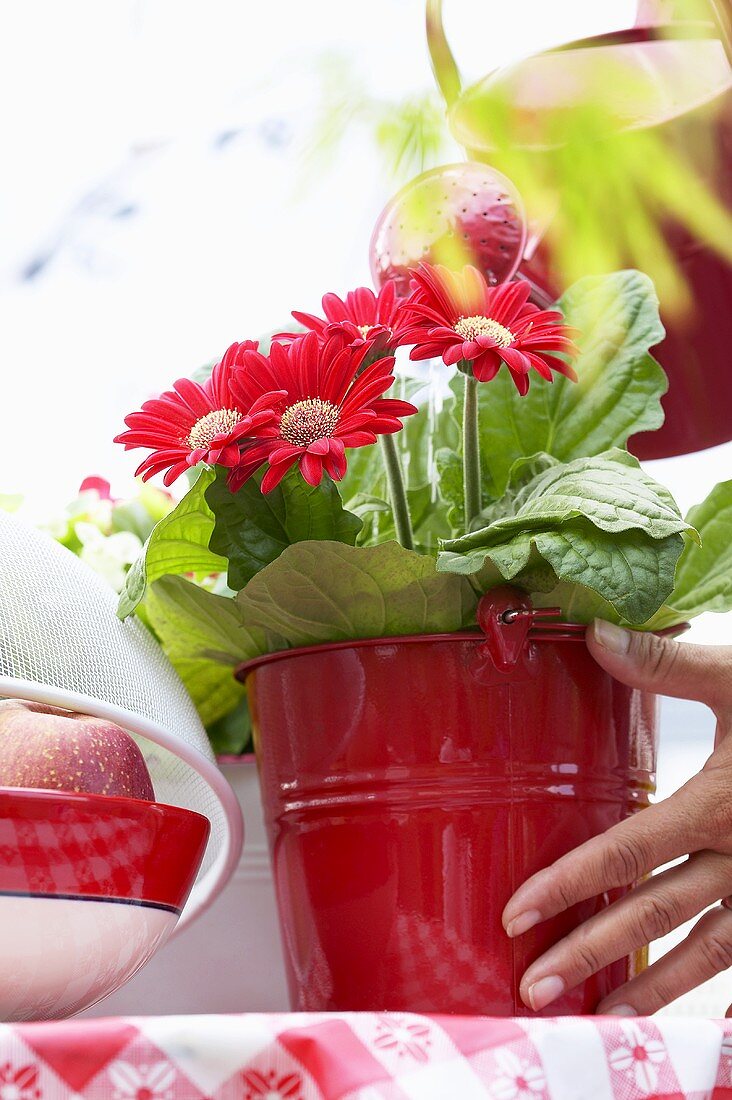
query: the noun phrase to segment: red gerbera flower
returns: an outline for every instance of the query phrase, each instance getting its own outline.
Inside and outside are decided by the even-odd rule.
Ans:
[[[414,343],[409,357],[418,360],[441,356],[446,364],[453,365],[462,360],[471,364],[474,376],[480,381],[491,381],[505,362],[520,394],[525,395],[529,388],[529,373],[532,367],[547,381],[552,381],[552,371],[556,371],[576,381],[577,377],[572,367],[555,353],[573,357],[578,351],[572,340],[575,331],[563,324],[561,313],[553,310],[542,310],[528,302],[531,287],[521,280],[490,287],[476,267],[466,266],[460,274],[439,265],[420,264],[412,279],[413,292],[404,305],[405,315],[411,320],[403,337],[404,343]]]
[[[328,293],[321,299],[325,318],[293,310],[292,317],[307,329],[314,332],[323,340],[339,334],[345,342],[355,347],[368,346],[370,360],[391,354],[401,342],[400,319],[403,300],[397,296],[395,283],[389,280],[376,295],[370,288],[362,287],[348,293],[344,301],[334,293]],[[275,340],[292,341],[302,334],[284,332],[276,335]]]
[[[270,464],[260,486],[265,493],[274,488],[293,465],[298,464],[303,477],[311,485],[319,484],[325,469],[334,480],[342,480],[347,468],[345,448],[375,444],[378,435],[394,433],[403,427],[400,417],[417,412],[416,407],[408,402],[383,398],[382,394],[393,384],[393,357],[383,357],[363,368],[370,346],[364,342],[358,347],[345,345],[338,335],[321,342],[316,332],[310,332],[289,344],[273,343],[268,357],[250,349],[237,356],[239,367],[232,376],[231,389],[242,409],[254,408],[272,391],[284,392],[285,396],[273,420],[255,429],[256,438],[243,452],[241,462],[228,478],[234,492],[266,461]]]
[[[242,446],[247,436],[276,417],[271,407],[277,404],[282,395],[261,393],[257,401],[248,403],[245,409],[233,396],[230,387],[233,363],[243,350],[256,352],[257,342],[247,341],[230,347],[204,383],[200,384],[189,379],[180,379],[174,383],[173,390],[164,392],[160,397],[146,401],[141,410],[126,416],[125,422],[129,429],[115,438],[115,442],[123,443],[126,450],[142,447],[151,449],[152,453],[141,463],[136,472],[144,481],[166,469],[164,484],[169,485],[187,469],[201,462],[228,467],[235,467],[240,460]]]

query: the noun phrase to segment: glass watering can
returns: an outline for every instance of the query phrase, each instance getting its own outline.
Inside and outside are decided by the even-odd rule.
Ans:
[[[732,439],[732,0],[696,0],[692,12],[688,1],[640,0],[635,27],[570,43],[494,71],[473,85],[464,87],[443,29],[441,0],[427,0],[427,32],[434,73],[448,106],[450,130],[472,160],[482,160],[501,170],[516,184],[526,203],[531,229],[518,274],[533,283],[535,300],[542,305],[580,275],[623,267],[641,267],[656,281],[667,336],[654,352],[669,376],[670,388],[664,400],[666,420],[662,430],[632,440],[634,453],[643,458],[660,458],[713,446]]]

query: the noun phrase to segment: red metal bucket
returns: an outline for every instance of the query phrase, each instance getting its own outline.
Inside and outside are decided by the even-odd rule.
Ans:
[[[497,673],[480,634],[368,640],[271,655],[239,670],[248,687],[292,1006],[296,1010],[384,1010],[502,1015],[530,1015],[518,996],[518,983],[527,965],[557,939],[620,896],[622,890],[586,902],[513,942],[504,934],[500,914],[513,891],[532,873],[646,805],[655,783],[655,699],[614,681],[592,660],[581,633],[562,635],[536,630],[511,674]],[[547,1013],[591,1013],[600,1000],[634,973],[645,961],[637,956],[618,960],[552,1005]]]

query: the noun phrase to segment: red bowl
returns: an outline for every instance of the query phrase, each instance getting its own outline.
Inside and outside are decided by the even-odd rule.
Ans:
[[[115,990],[143,966],[174,929],[203,859],[210,828],[207,818],[184,808],[132,799],[45,790],[0,788],[0,974],[0,1020],[57,1019],[82,1010]]]

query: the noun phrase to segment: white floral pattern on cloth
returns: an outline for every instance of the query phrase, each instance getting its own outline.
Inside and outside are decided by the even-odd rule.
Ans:
[[[296,1073],[281,1075],[275,1070],[262,1072],[258,1070],[250,1070],[242,1075],[244,1087],[244,1100],[302,1100],[302,1077]]]
[[[0,1024],[0,1100],[431,1100],[455,1097],[465,1100],[565,1100],[570,1096],[619,1100],[702,1100],[732,1099],[732,1019],[713,1022],[689,1019],[676,1029],[663,1020],[598,1018],[539,1020],[377,1013],[294,1014],[82,1020],[69,1024]]]
[[[625,1043],[610,1053],[608,1061],[612,1070],[625,1075],[633,1080],[638,1095],[644,1096],[651,1094],[658,1084],[660,1069],[667,1060],[667,1053],[664,1043],[645,1034],[639,1025],[633,1022],[624,1022],[620,1025]]]
[[[0,1100],[40,1100],[41,1090],[37,1087],[39,1073],[37,1064],[32,1063],[16,1067],[7,1062],[0,1066]]]
[[[490,1087],[490,1095],[493,1100],[535,1100],[546,1095],[546,1080],[543,1072],[539,1067],[521,1059],[513,1051],[507,1049],[497,1051],[495,1058],[496,1070],[501,1074]]]
[[[109,1079],[113,1087],[112,1100],[174,1100],[174,1088],[176,1072],[167,1059],[148,1064],[135,1065],[119,1060],[110,1065],[107,1071]]]
[[[410,1022],[408,1018],[401,1016],[383,1016],[379,1020],[374,1041],[375,1046],[383,1050],[392,1050],[400,1056],[420,1062],[428,1062],[431,1042],[429,1025],[421,1022]]]

